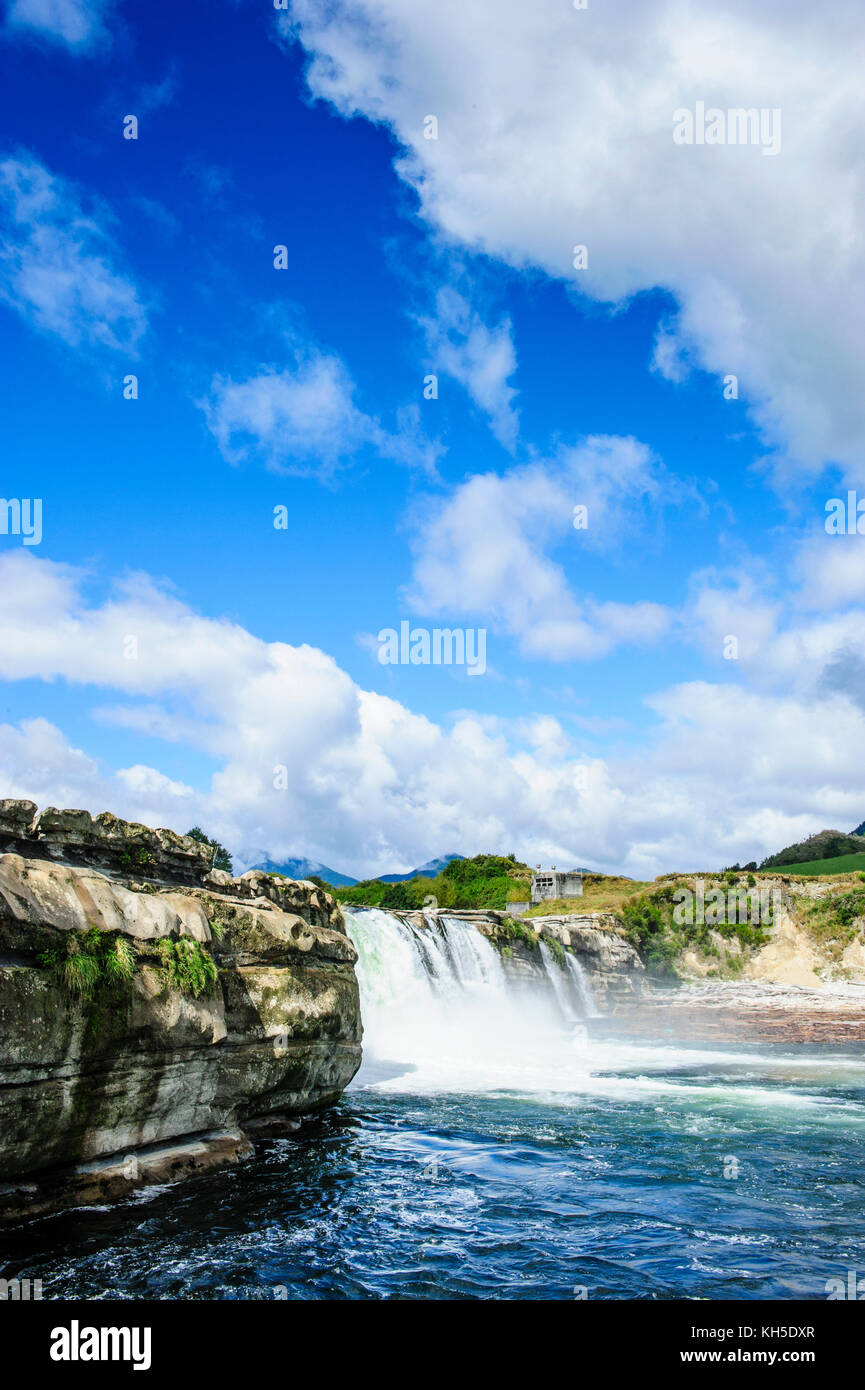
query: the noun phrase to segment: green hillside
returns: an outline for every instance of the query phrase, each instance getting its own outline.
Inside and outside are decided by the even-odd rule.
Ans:
[[[530,896],[531,869],[511,856],[479,855],[469,858],[452,860],[433,878],[421,876],[405,881],[366,880],[350,886],[339,886],[329,890],[345,905],[376,906],[386,910],[419,910],[432,898],[442,908],[470,909],[489,908],[503,910],[509,900],[526,899]]]
[[[832,858],[813,860],[800,863],[783,864],[783,874],[797,874],[811,876],[841,874],[859,871],[865,871],[865,853],[855,853]]]
[[[865,847],[859,834],[848,835],[837,830],[825,829],[801,842],[789,846],[779,852],[764,859],[760,865],[761,870],[782,867],[793,872],[793,865],[809,864],[819,860],[840,858],[865,852]]]

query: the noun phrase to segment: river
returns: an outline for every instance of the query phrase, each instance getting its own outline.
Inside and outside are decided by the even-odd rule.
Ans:
[[[470,924],[450,918],[424,932],[380,911],[355,911],[347,917],[356,946],[365,1028],[364,1065],[339,1105],[286,1139],[260,1144],[258,1165],[139,1193],[124,1205],[62,1213],[5,1234],[6,1266],[42,1279],[44,1297],[179,1298],[826,1299],[827,1281],[865,1272],[865,1060],[853,1050],[785,1047],[702,1047],[591,1040],[592,991],[574,964],[546,991],[509,988],[496,952]]]

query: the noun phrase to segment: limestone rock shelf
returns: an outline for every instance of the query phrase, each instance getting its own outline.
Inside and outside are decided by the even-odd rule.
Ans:
[[[211,850],[186,837],[85,812],[48,809],[39,816],[31,802],[0,801],[0,1219],[17,1219],[70,1204],[103,1200],[144,1182],[162,1181],[220,1163],[238,1163],[252,1152],[246,1129],[256,1136],[287,1132],[297,1120],[336,1101],[361,1064],[361,1025],[354,950],[337,903],[316,885],[251,872],[236,878],[211,868]]]

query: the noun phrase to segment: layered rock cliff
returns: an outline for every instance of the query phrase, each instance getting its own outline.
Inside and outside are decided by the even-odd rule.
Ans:
[[[251,1154],[250,1136],[277,1133],[337,1099],[360,1065],[361,1026],[354,951],[335,900],[314,885],[251,872],[236,878],[211,868],[211,849],[187,837],[84,812],[47,809],[39,816],[32,802],[0,801],[0,1219],[40,1213],[65,1204],[111,1199],[139,1183],[166,1180],[215,1163],[237,1162]]]
[[[606,1008],[621,1000],[639,996],[643,987],[645,967],[637,951],[624,937],[620,921],[611,913],[598,912],[589,914],[569,914],[529,919],[533,928],[543,937],[555,938],[578,959],[585,972],[599,1007]]]

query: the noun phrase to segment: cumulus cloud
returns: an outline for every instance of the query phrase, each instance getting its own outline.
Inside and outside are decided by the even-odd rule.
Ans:
[[[865,545],[859,535],[830,535],[822,534],[802,542],[795,556],[793,574],[799,585],[797,600],[803,607],[825,610],[861,603],[865,594]]]
[[[84,52],[106,44],[111,39],[105,23],[112,8],[112,0],[12,0],[7,12],[7,26],[14,31],[20,31],[65,45],[74,52]]]
[[[117,250],[99,212],[87,211],[76,188],[27,155],[0,161],[0,211],[3,227],[0,237],[0,297],[33,325],[75,347],[101,347],[132,352],[146,327],[146,314],[133,281],[116,267]]]
[[[335,355],[309,350],[297,352],[297,361],[287,369],[264,368],[241,382],[216,375],[208,396],[199,403],[222,454],[230,463],[256,456],[273,470],[299,475],[328,476],[351,461],[364,448],[372,448],[380,456],[433,474],[440,447],[423,436],[416,408],[408,407],[398,415],[396,430],[388,431],[378,420],[359,409],[354,400],[355,386],[343,361]]]
[[[617,305],[640,291],[663,286],[676,297],[680,311],[663,330],[654,366],[677,377],[688,359],[719,376],[734,373],[766,436],[806,468],[836,460],[861,475],[865,427],[865,400],[857,378],[865,352],[863,194],[859,171],[863,96],[857,56],[865,36],[865,10],[848,0],[821,9],[803,1],[735,0],[719,9],[676,0],[625,0],[614,6],[527,5],[521,0],[442,0],[434,6],[406,5],[403,0],[293,0],[291,13],[278,19],[285,42],[299,40],[309,56],[308,87],[348,118],[360,114],[393,130],[401,148],[395,168],[417,193],[421,214],[442,240],[523,268],[538,268],[597,300]],[[673,114],[700,101],[708,107],[780,109],[782,139],[779,153],[765,158],[757,145],[674,144]],[[573,269],[576,244],[588,246],[588,268]],[[436,115],[438,139],[425,138],[425,116]]]
[[[573,860],[644,877],[670,868],[704,868],[765,853],[816,827],[801,814],[803,805],[828,824],[856,824],[862,817],[860,771],[850,752],[864,745],[865,714],[855,701],[837,690],[814,696],[692,681],[657,694],[649,702],[656,723],[642,750],[617,759],[588,754],[581,736],[548,714],[514,722],[463,712],[440,724],[356,683],[324,651],[262,640],[235,624],[205,617],[142,577],[125,582],[100,604],[87,605],[82,574],[17,550],[0,556],[0,678],[72,682],[116,693],[131,728],[154,737],[154,763],[166,735],[211,758],[215,769],[206,784],[192,787],[147,762],[110,770],[68,741],[56,726],[40,718],[0,727],[0,773],[4,793],[55,804],[114,810],[133,819],[185,829],[196,820],[248,861],[263,854],[306,854],[361,876],[421,862],[448,847],[518,853],[532,862]],[[138,658],[123,656],[126,636],[139,636]]]
[[[86,808],[95,813],[107,809],[126,818],[151,825],[164,824],[183,831],[196,821],[196,810],[205,803],[192,789],[152,768],[139,765],[113,770],[103,767],[99,761],[72,745],[57,726],[44,718],[23,719],[18,726],[7,723],[0,724],[0,773],[3,785],[3,796],[33,800],[41,808],[51,805],[67,808]]]
[[[414,570],[408,598],[419,613],[472,616],[518,638],[523,654],[557,661],[601,656],[621,642],[652,643],[666,630],[671,616],[662,606],[642,599],[631,604],[604,602],[574,592],[563,569],[547,552],[566,540],[586,576],[589,592],[599,578],[598,555],[615,549],[666,502],[680,496],[682,488],[640,442],[630,438],[592,436],[579,447],[562,449],[554,460],[517,467],[504,474],[474,475],[438,504],[425,503],[414,510]],[[586,507],[586,529],[574,530],[575,507]]]
[[[742,562],[731,573],[708,569],[692,577],[691,596],[680,617],[680,627],[710,660],[725,668],[728,679],[743,679],[762,692],[784,693],[814,711],[831,695],[841,695],[865,709],[865,665],[860,654],[865,650],[865,613],[861,585],[856,593],[856,578],[863,570],[856,553],[855,537],[807,537],[789,551],[787,571]],[[831,758],[827,764],[827,785],[831,784]]]

